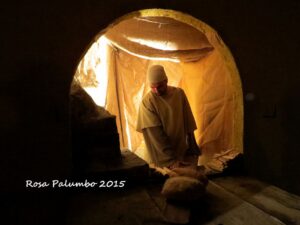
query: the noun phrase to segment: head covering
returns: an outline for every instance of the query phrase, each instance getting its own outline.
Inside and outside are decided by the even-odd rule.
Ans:
[[[167,77],[163,66],[159,65],[155,65],[151,66],[148,70],[148,79],[149,83],[157,83],[162,81],[167,80]]]

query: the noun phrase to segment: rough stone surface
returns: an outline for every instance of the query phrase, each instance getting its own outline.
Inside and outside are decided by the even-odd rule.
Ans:
[[[123,150],[121,153],[121,157],[117,159],[111,160],[103,160],[92,163],[85,169],[84,173],[91,176],[95,176],[116,177],[129,180],[135,182],[139,181],[142,182],[148,179],[149,173],[149,167],[147,163],[136,155],[128,150]]]

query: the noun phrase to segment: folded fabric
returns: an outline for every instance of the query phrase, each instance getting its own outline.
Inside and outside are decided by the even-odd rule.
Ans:
[[[183,201],[188,201],[188,202],[196,200],[200,198],[204,195],[205,191],[206,184],[199,180],[195,178],[184,176],[174,176],[176,177],[171,177],[167,179],[163,186],[161,193],[168,199]]]

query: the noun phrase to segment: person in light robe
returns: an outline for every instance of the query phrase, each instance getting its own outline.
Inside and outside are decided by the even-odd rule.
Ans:
[[[168,79],[162,65],[154,65],[148,69],[147,79],[150,85],[151,91],[145,95],[139,108],[136,130],[142,133],[144,138],[149,157],[148,159],[145,159],[148,163],[158,167],[166,167],[171,168],[179,167],[186,164],[192,160],[195,165],[201,152],[196,143],[194,135],[194,130],[196,130],[196,124],[187,98],[184,92],[181,88],[170,86],[168,84]]]

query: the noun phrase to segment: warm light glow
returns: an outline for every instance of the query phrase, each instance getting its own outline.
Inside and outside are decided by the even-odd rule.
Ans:
[[[125,115],[126,127],[127,140],[128,144],[128,148],[131,149],[132,149],[131,138],[129,127],[129,125],[127,115],[127,111],[125,111]]]
[[[151,40],[135,38],[131,37],[127,37],[127,39],[133,42],[138,43],[142,45],[156,49],[163,50],[178,50],[176,44],[168,41],[163,42],[161,41]]]
[[[103,107],[105,106],[108,78],[108,70],[107,65],[108,65],[107,61],[108,41],[104,36],[101,36],[91,47],[86,54],[82,60],[79,65],[76,73],[77,75],[77,79],[86,92],[90,95],[96,104]]]
[[[125,52],[126,52],[137,57],[149,60],[154,60],[169,61],[177,63],[181,62],[180,61],[179,59],[172,58],[156,57],[152,57],[138,54],[130,51],[125,48],[124,48],[115,42],[112,41],[108,39],[105,39],[109,41],[111,45],[116,47],[124,51]]]

